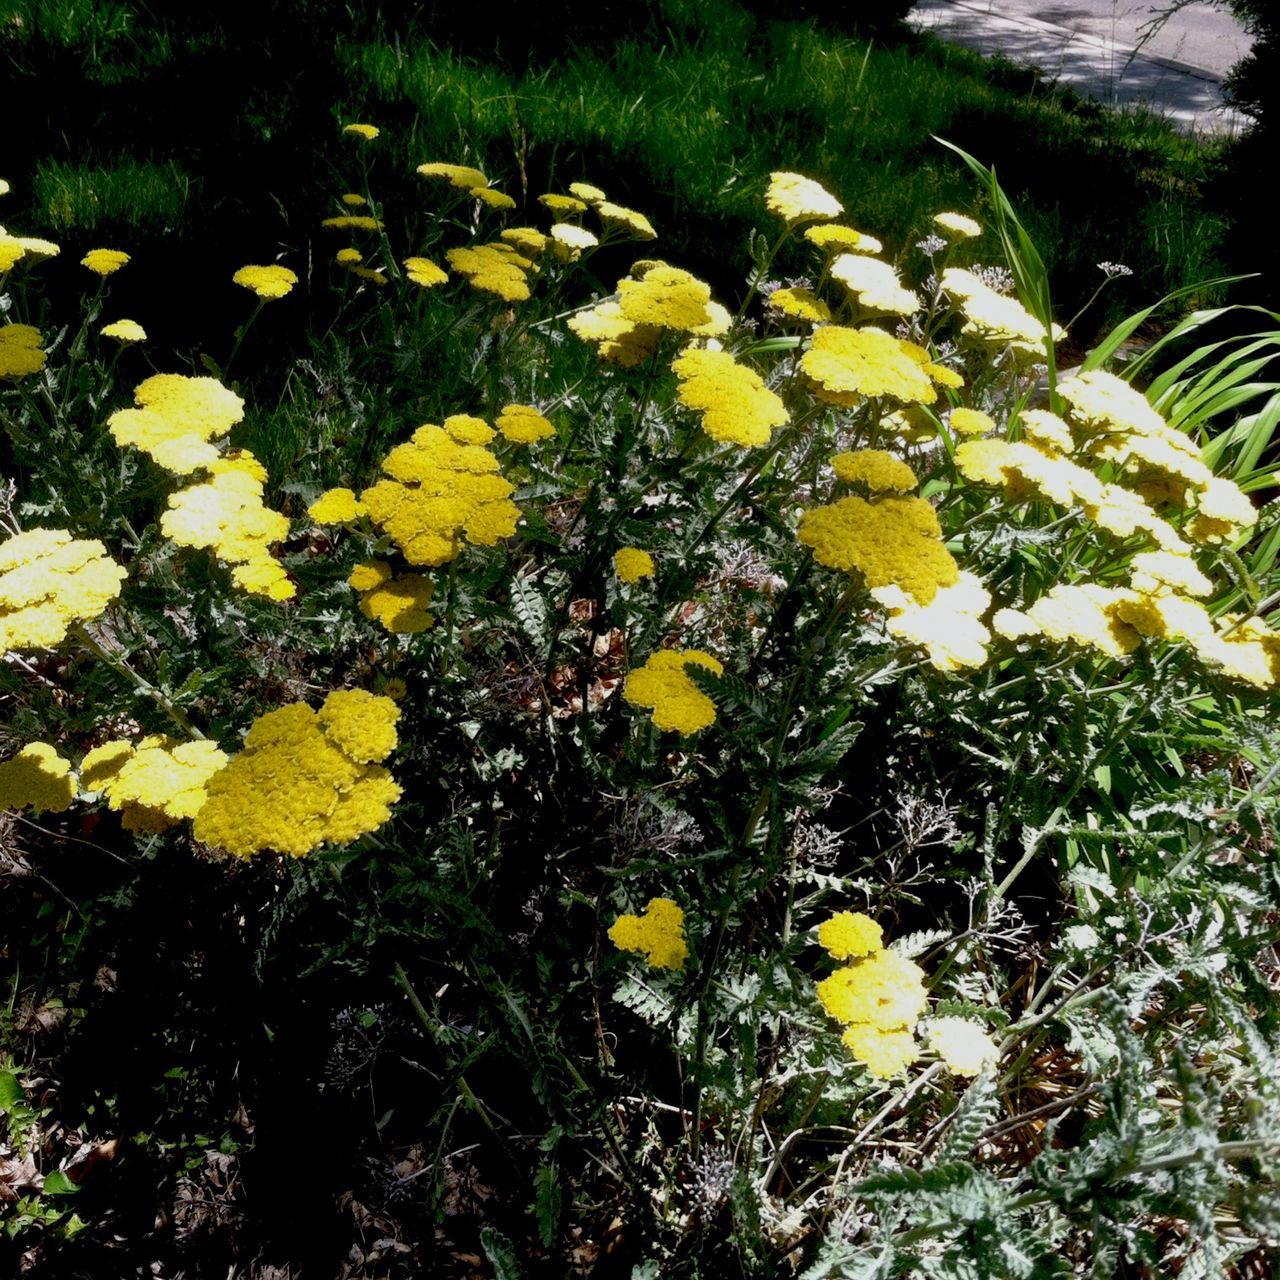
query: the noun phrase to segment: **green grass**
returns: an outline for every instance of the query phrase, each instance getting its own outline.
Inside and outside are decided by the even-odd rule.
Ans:
[[[374,181],[397,227],[424,199],[412,167],[426,159],[474,159],[525,205],[520,218],[546,221],[537,194],[588,177],[652,217],[661,234],[658,251],[710,276],[723,295],[735,296],[742,283],[715,272],[763,221],[760,195],[771,169],[796,169],[819,178],[842,198],[853,223],[883,238],[892,257],[908,253],[942,207],[983,212],[968,172],[935,139],[942,136],[996,167],[1049,265],[1059,312],[1069,316],[1094,290],[1099,259],[1126,262],[1137,275],[1111,290],[1085,321],[1080,339],[1153,297],[1221,272],[1222,215],[1208,207],[1202,188],[1217,153],[1147,116],[1118,114],[1048,89],[1032,74],[925,37],[871,43],[809,23],[759,18],[733,0],[663,0],[622,19],[617,39],[524,58],[465,56],[402,25],[320,4],[302,25],[288,22],[289,4],[256,26],[239,17],[208,29],[191,13],[160,19],[133,3],[94,8],[79,0],[25,0],[25,22],[0,31],[0,51],[15,73],[15,90],[34,103],[32,118],[7,161],[24,232],[57,231],[74,250],[89,237],[113,234],[134,249],[176,234],[210,247],[202,262],[215,282],[231,266],[285,249],[305,253],[327,200],[352,180],[351,150],[336,141],[337,122],[367,117],[385,128],[374,150]],[[801,271],[803,259],[783,256],[779,271]]]

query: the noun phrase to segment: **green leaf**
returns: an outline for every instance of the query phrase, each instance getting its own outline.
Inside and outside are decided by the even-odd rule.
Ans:
[[[64,1170],[54,1170],[44,1177],[43,1184],[43,1194],[55,1196],[74,1194],[79,1188],[75,1185]]]
[[[9,1071],[0,1071],[0,1110],[9,1111],[16,1105],[25,1101],[25,1093],[16,1075]]]
[[[514,1246],[506,1236],[492,1227],[484,1227],[480,1233],[480,1242],[485,1255],[494,1268],[494,1280],[521,1280],[522,1273]]]

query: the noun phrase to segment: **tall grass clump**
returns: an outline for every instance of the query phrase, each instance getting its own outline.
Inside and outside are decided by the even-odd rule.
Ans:
[[[1258,308],[1248,337],[1209,338],[1217,312],[1195,309],[1144,355],[1122,359],[1163,298],[1109,330],[1072,368],[1044,256],[993,172],[961,150],[967,195],[902,238],[846,206],[854,192],[788,169],[728,171],[747,231],[744,259],[722,238],[711,282],[663,255],[670,227],[583,167],[547,191],[491,180],[475,152],[422,149],[405,175],[392,129],[355,120],[333,138],[335,183],[323,207],[298,211],[324,252],[276,254],[268,238],[221,283],[240,322],[178,361],[115,298],[146,254],[103,241],[70,264],[57,243],[13,229],[1,237],[0,508],[0,893],[9,1006],[0,1028],[2,1261],[35,1276],[91,1273],[700,1276],[1246,1275],[1277,1244],[1280,1111],[1276,978],[1280,507],[1274,502],[1277,315]],[[78,311],[61,312],[43,282],[56,266],[78,268]],[[383,196],[412,180],[412,205]]]

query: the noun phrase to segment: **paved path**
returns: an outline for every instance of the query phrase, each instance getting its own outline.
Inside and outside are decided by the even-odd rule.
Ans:
[[[911,15],[912,24],[988,55],[999,53],[1010,60],[1039,67],[1050,79],[1114,106],[1145,106],[1189,130],[1202,133],[1236,133],[1248,121],[1223,105],[1222,83],[1232,66],[1249,49],[1250,39],[1226,9],[1202,0],[1184,8],[1153,36],[1146,29],[1152,18],[1153,0],[922,0]]]

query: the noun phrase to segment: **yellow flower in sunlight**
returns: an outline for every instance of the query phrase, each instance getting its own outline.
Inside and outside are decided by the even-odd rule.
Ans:
[[[265,301],[285,297],[299,281],[297,276],[291,269],[275,264],[269,265],[250,265],[241,268],[233,274],[233,282],[249,290]]]
[[[656,567],[653,558],[648,552],[638,548],[625,547],[618,550],[614,556],[615,571],[620,581],[629,584],[633,584],[645,577],[651,577],[656,573]]]
[[[52,745],[36,741],[0,764],[0,811],[30,808],[36,813],[65,811],[75,798],[76,788],[69,761],[62,757]],[[3,628],[3,615],[0,613],[0,628]]]
[[[700,650],[662,650],[651,654],[642,667],[633,670],[626,676],[623,698],[632,705],[653,709],[653,723],[659,730],[673,730],[683,735],[689,735],[711,725],[716,719],[715,705],[684,671],[691,664],[705,668],[717,676],[723,674],[723,666],[717,659]]]
[[[671,366],[679,381],[677,397],[683,405],[702,414],[702,427],[715,441],[753,447],[768,443],[773,429],[786,423],[788,416],[782,400],[765,385],[759,374],[734,360],[728,352],[690,347]]]
[[[94,273],[103,277],[112,274],[120,269],[130,261],[130,255],[122,251],[107,249],[96,249],[91,251],[81,260],[81,264]]]
[[[147,336],[145,331],[141,325],[131,319],[124,319],[104,325],[100,330],[101,335],[126,344],[146,341]]]
[[[841,203],[818,183],[799,174],[783,171],[771,173],[765,201],[769,211],[784,219],[790,227],[805,222],[838,217],[844,211]]]
[[[643,953],[651,967],[678,970],[682,968],[688,956],[688,950],[683,935],[684,912],[674,901],[664,898],[653,898],[647,904],[643,915],[627,914],[619,917],[609,929],[608,936],[620,950]]]
[[[365,123],[352,123],[344,126],[342,130],[345,135],[356,137],[366,142],[376,139],[381,131],[375,126]]]
[[[948,1069],[956,1075],[975,1076],[998,1060],[997,1047],[989,1034],[976,1021],[958,1017],[942,1017],[927,1020],[924,1024],[924,1033],[929,1049],[940,1057]]]

